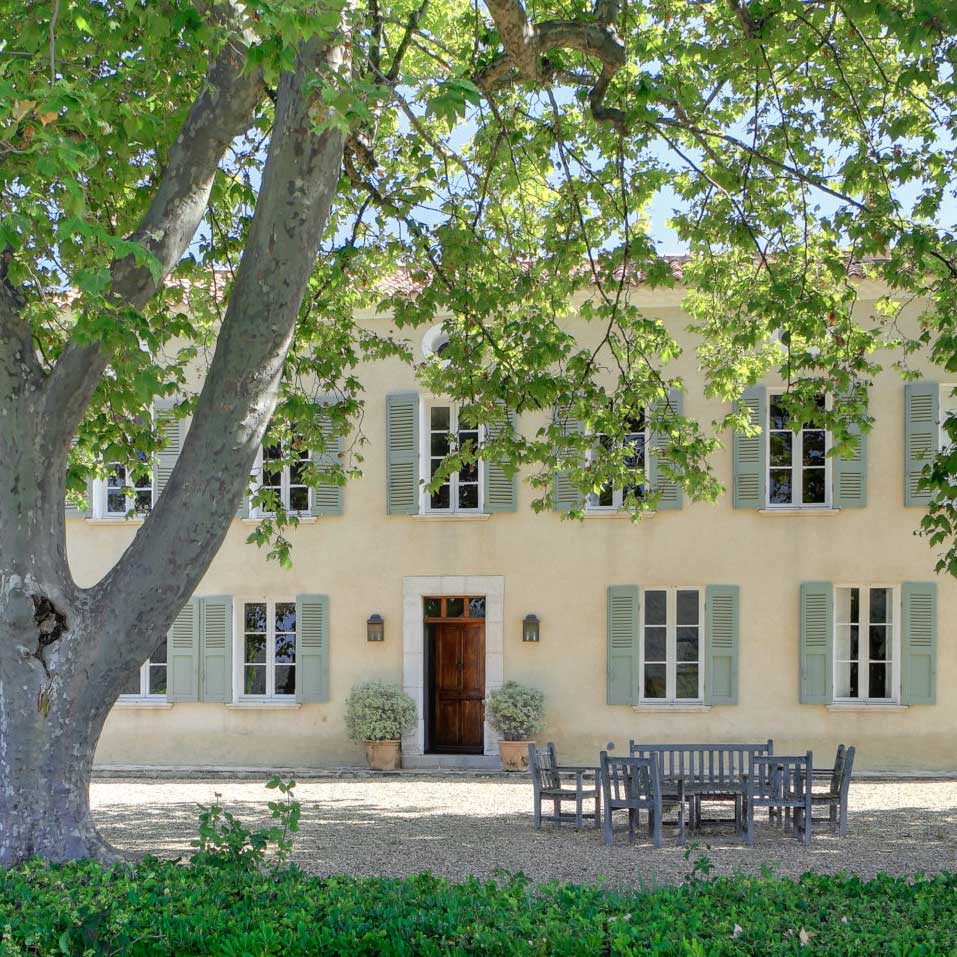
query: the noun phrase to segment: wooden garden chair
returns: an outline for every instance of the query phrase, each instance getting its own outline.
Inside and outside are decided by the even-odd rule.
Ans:
[[[605,844],[613,844],[613,815],[615,810],[627,810],[629,819],[629,841],[634,842],[641,811],[646,811],[648,818],[648,829],[656,848],[662,847],[662,819],[663,815],[660,767],[656,758],[624,757],[610,757],[607,751],[601,751],[601,783],[604,799],[603,839]],[[684,845],[683,784],[679,784],[677,799],[679,810],[679,842]]]
[[[848,795],[855,754],[855,747],[846,747],[842,744],[838,746],[833,768],[814,769],[812,773],[812,783],[825,785],[827,789],[811,793],[812,810],[817,807],[827,807],[829,821],[832,833],[837,833],[842,837],[848,834]]]
[[[755,810],[767,807],[770,820],[772,811],[784,813],[785,829],[789,829],[789,822],[793,821],[795,829],[806,845],[810,845],[812,826],[812,788],[813,754],[810,750],[804,755],[771,756],[767,755],[752,755],[746,778],[745,835],[748,844],[753,845]]]
[[[598,768],[583,766],[559,765],[555,744],[550,742],[543,748],[539,748],[533,743],[529,743],[529,768],[533,785],[533,808],[535,829],[540,831],[542,822],[542,802],[551,800],[554,812],[547,819],[559,826],[563,820],[574,821],[576,828],[582,828],[585,820],[592,820],[595,829],[599,829],[601,818],[601,792]],[[571,801],[575,801],[575,812],[562,812],[562,804]],[[584,801],[593,801],[593,813],[584,813],[583,808]],[[574,785],[569,779],[574,775]]]

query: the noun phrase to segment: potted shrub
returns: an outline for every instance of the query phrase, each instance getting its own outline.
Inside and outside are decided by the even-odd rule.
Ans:
[[[510,680],[500,688],[489,693],[486,703],[486,720],[501,736],[499,747],[503,769],[509,771],[520,771],[528,768],[528,746],[536,732],[541,728],[544,717],[544,694],[539,690],[527,687]]]
[[[364,743],[369,767],[376,770],[397,770],[400,766],[400,754],[401,736],[413,727],[417,718],[415,701],[398,686],[375,681],[369,681],[355,685],[346,701],[346,727],[351,740]]]

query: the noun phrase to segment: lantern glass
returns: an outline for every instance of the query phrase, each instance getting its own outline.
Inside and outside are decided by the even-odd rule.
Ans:
[[[540,638],[540,622],[537,616],[533,614],[527,614],[523,621],[523,642],[539,642]]]
[[[373,613],[367,620],[367,640],[371,642],[380,642],[384,641],[384,620],[381,615]]]

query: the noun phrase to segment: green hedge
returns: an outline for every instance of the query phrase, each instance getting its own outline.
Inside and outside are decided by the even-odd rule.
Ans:
[[[951,874],[909,882],[884,876],[868,882],[853,877],[808,875],[797,883],[771,877],[719,879],[646,893],[618,893],[602,887],[551,884],[537,887],[521,878],[455,884],[427,875],[404,880],[335,878],[321,880],[293,870],[271,878],[212,866],[189,867],[148,859],[134,868],[102,869],[91,862],[53,868],[37,862],[0,876],[0,955],[14,955],[237,955],[418,954],[673,955],[683,957],[810,955],[943,955],[957,952],[957,877]]]

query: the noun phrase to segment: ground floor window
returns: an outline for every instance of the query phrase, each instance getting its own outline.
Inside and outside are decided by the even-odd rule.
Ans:
[[[122,692],[123,696],[136,697],[165,697],[167,692],[167,642],[165,637],[146,663],[141,666],[135,677]]]
[[[840,586],[835,588],[835,697],[839,699],[858,700],[890,700],[896,697],[895,659],[896,625],[894,613],[895,589],[885,586]]]
[[[641,606],[642,630],[641,653],[641,699],[649,702],[694,701],[703,699],[703,589],[694,587],[684,588],[651,588],[644,591]]]
[[[296,694],[296,645],[297,611],[295,601],[250,601],[242,604],[242,650],[241,693],[243,697],[259,698],[290,697]]]

